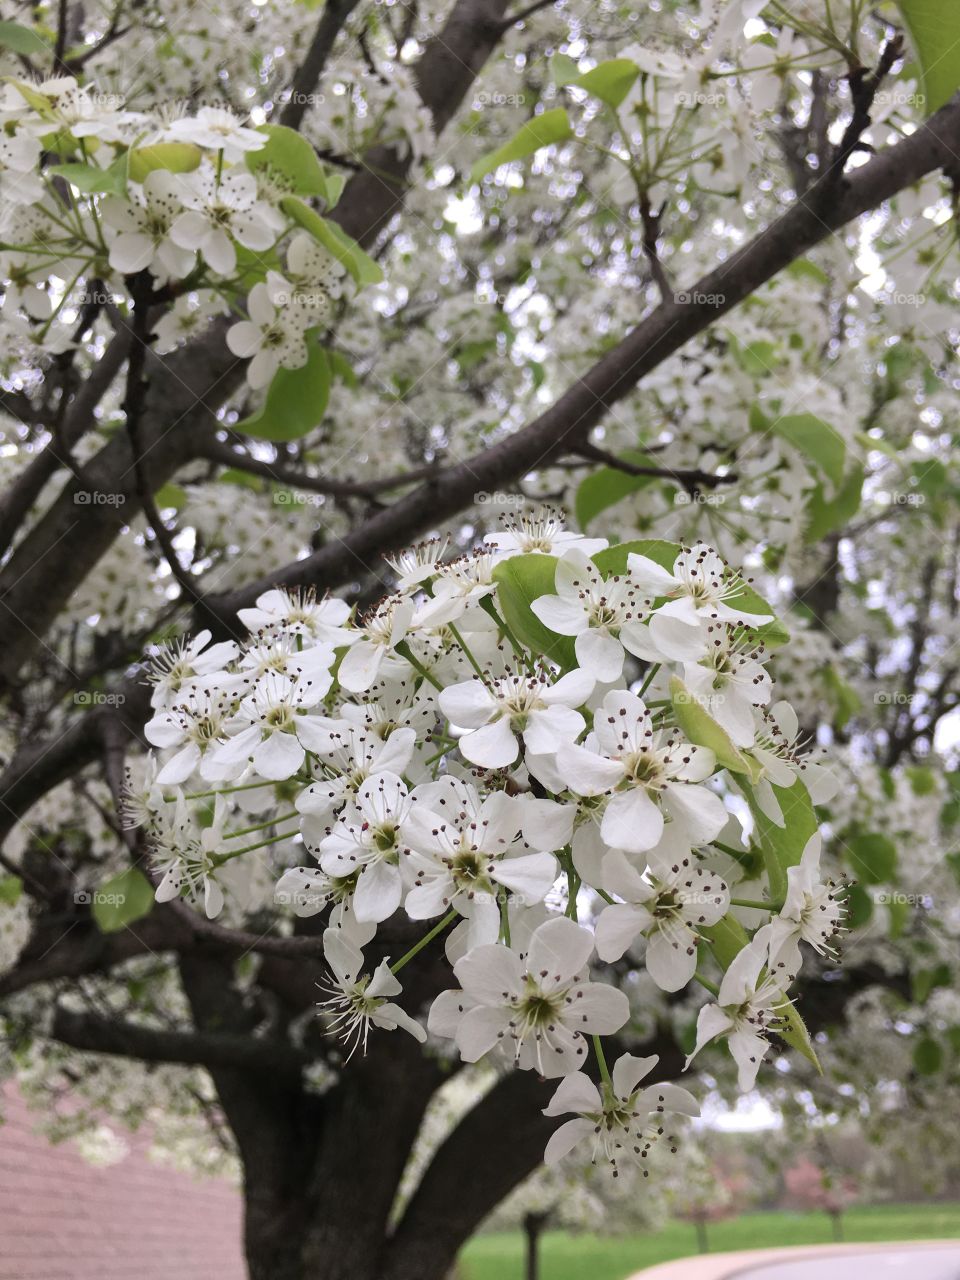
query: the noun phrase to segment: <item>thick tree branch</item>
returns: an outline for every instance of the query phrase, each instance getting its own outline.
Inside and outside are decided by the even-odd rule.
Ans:
[[[284,1042],[261,1039],[251,1035],[211,1032],[172,1030],[143,1026],[120,1019],[109,1019],[95,1014],[78,1012],[59,1005],[55,1008],[51,1031],[52,1038],[76,1049],[147,1061],[218,1067],[269,1074],[297,1075],[311,1061],[311,1055]]]
[[[130,331],[120,331],[112,340],[76,393],[58,433],[25,467],[0,497],[0,556],[5,552],[47,482],[61,466],[67,465],[63,453],[71,448],[93,424],[95,410],[117,376],[129,351],[131,339]]]
[[[279,123],[293,129],[299,128],[325,67],[337,37],[360,0],[328,0],[304,59],[295,74],[289,89],[283,93],[284,105],[279,117]]]
[[[353,482],[312,475],[279,461],[268,462],[252,457],[249,453],[236,451],[228,444],[212,439],[202,443],[202,457],[293,488],[334,497],[350,497],[371,498],[380,493],[421,481],[428,477],[442,475],[442,469],[436,465],[428,465],[391,476],[360,482]]]

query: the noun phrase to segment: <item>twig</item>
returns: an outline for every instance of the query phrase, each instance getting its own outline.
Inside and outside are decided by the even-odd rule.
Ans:
[[[666,467],[651,467],[634,464],[586,441],[572,451],[588,461],[599,463],[632,476],[671,479],[680,482],[688,492],[693,493],[700,488],[714,489],[721,485],[735,483],[738,478],[735,473],[720,475],[698,469],[674,469]]]

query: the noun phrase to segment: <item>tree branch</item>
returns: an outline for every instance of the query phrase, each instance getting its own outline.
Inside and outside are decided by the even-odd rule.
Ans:
[[[147,1061],[226,1068],[270,1074],[297,1075],[311,1060],[311,1055],[285,1042],[264,1040],[255,1036],[223,1032],[171,1030],[144,1026],[120,1019],[110,1019],[90,1013],[82,1013],[57,1005],[54,1011],[51,1037],[75,1049]]]
[[[316,87],[322,75],[338,35],[360,0],[328,0],[304,59],[295,74],[289,90],[284,91],[285,102],[279,117],[279,123],[293,129],[299,128]]]
[[[443,469],[436,464],[431,464],[392,476],[361,482],[353,482],[312,475],[278,461],[268,462],[257,459],[245,452],[236,452],[231,445],[210,438],[202,443],[200,457],[299,489],[335,497],[353,497],[370,498],[379,493],[421,481],[429,477],[442,475]]]
[[[378,556],[405,544],[473,505],[479,492],[496,491],[579,446],[611,407],[636,387],[643,377],[790,264],[844,225],[936,169],[953,165],[960,146],[960,101],[952,101],[911,135],[878,155],[850,176],[829,206],[821,197],[830,176],[824,175],[798,203],[685,293],[688,302],[671,301],[659,306],[545,412],[526,427],[444,473],[442,486],[430,480],[341,539],[305,558],[214,602],[217,614],[225,621],[273,585],[335,587],[356,579],[359,567],[369,571]]]

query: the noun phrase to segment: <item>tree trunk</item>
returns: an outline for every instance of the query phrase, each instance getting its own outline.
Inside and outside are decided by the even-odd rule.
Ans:
[[[829,1214],[831,1222],[832,1233],[832,1237],[835,1242],[842,1242],[844,1239],[844,1235],[842,1219],[842,1212],[839,1210],[830,1210]]]
[[[529,1212],[523,1218],[523,1229],[525,1237],[525,1274],[526,1280],[539,1280],[539,1247],[540,1237],[549,1217],[549,1212]]]
[[[709,1243],[706,1220],[702,1218],[697,1218],[694,1223],[696,1231],[698,1252],[704,1254],[709,1252]]]

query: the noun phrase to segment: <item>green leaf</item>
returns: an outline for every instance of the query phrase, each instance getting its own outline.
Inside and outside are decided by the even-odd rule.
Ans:
[[[776,1035],[789,1046],[795,1049],[812,1063],[820,1075],[824,1074],[804,1021],[794,1006],[788,1003],[774,1009],[780,1021],[776,1028]]]
[[[348,235],[335,223],[322,217],[298,197],[290,196],[281,200],[280,207],[293,221],[311,234],[334,257],[342,263],[358,285],[375,284],[383,280],[383,272],[377,263]]]
[[[677,557],[682,549],[678,544],[662,540],[643,539],[623,542],[596,553],[592,558],[605,576],[626,573],[629,554],[643,555],[652,560],[661,567],[672,572]]]
[[[181,486],[171,483],[162,486],[154,495],[157,508],[172,508],[179,511],[185,504],[187,500],[187,493]]]
[[[106,170],[93,165],[81,163],[67,163],[50,166],[47,172],[62,177],[72,186],[84,194],[98,194],[102,193],[122,195],[126,195],[126,183],[124,174],[112,166]]]
[[[603,511],[652,483],[653,478],[648,476],[634,476],[612,467],[601,467],[587,475],[577,488],[575,499],[575,515],[580,528],[585,531],[590,522]],[[622,456],[626,461],[640,465],[649,460],[647,455],[638,450],[626,450]]]
[[[917,1043],[913,1052],[913,1063],[917,1072],[922,1075],[934,1075],[940,1070],[943,1064],[943,1051],[938,1042],[931,1037],[926,1036]]]
[[[557,559],[553,556],[531,553],[512,557],[495,567],[492,575],[498,586],[498,598],[501,615],[518,641],[552,660],[565,670],[570,670],[577,666],[573,638],[554,635],[529,608],[532,602],[543,595],[556,595],[555,578]]]
[[[154,889],[143,873],[133,866],[106,881],[95,893],[91,913],[102,933],[117,932],[133,922],[149,914],[154,905]]]
[[[335,198],[331,200],[330,185],[326,171],[320,162],[312,145],[300,134],[287,126],[266,124],[259,126],[258,131],[267,135],[268,141],[262,149],[246,153],[246,167],[255,174],[268,167],[283,177],[290,185],[291,193],[299,195],[315,195],[323,198],[328,207],[335,203],[340,193],[335,190]]]
[[[852,469],[834,498],[826,499],[822,484],[816,487],[806,505],[807,524],[804,534],[804,542],[811,546],[835,530],[843,527],[855,516],[860,507],[865,474],[862,466],[857,464]]]
[[[134,148],[128,152],[129,166],[129,177],[131,181],[142,183],[149,173],[157,169],[177,173],[190,172],[199,167],[202,154],[200,148],[191,143],[177,142],[169,142]]]
[[[556,108],[533,117],[525,123],[512,139],[496,150],[480,157],[473,166],[470,173],[470,182],[476,182],[502,165],[528,157],[544,147],[570,138],[574,135],[566,110],[562,108]]]
[[[757,781],[760,766],[742,754],[722,727],[705,709],[677,676],[670,678],[670,695],[677,723],[687,739],[693,744],[707,748],[713,752],[719,765],[734,772],[750,774],[753,781]]]
[[[0,21],[0,46],[9,49],[14,52],[28,57],[33,54],[49,55],[51,51],[50,46],[35,30],[12,21]]]
[[[808,258],[799,258],[790,263],[785,270],[785,274],[797,279],[809,279],[821,285],[829,285],[829,277],[818,265]]]
[[[10,907],[16,906],[20,899],[22,893],[23,883],[19,876],[13,875],[8,875],[0,878],[0,904]]]
[[[728,604],[749,613],[775,615],[775,610],[746,582],[740,590],[726,599]],[[777,648],[789,642],[790,635],[784,623],[774,616],[774,621],[760,624],[754,630],[755,638],[769,648]]]
[[[581,88],[615,109],[622,104],[640,73],[640,68],[631,59],[619,58],[606,61],[568,83]]]
[[[925,766],[907,765],[905,771],[913,793],[918,796],[924,796],[936,792],[936,776],[933,770]]]
[[[559,87],[575,82],[580,76],[579,68],[575,60],[567,55],[558,52],[550,58],[549,63],[551,75],[555,84]]]
[[[940,0],[900,0],[898,4],[920,64],[927,114],[935,111],[949,100],[960,85],[960,7]]]
[[[279,442],[299,439],[319,424],[327,407],[331,383],[330,365],[326,353],[313,335],[308,341],[308,361],[301,369],[279,369],[269,386],[264,403],[258,412],[236,424],[235,430],[257,438]]]
[[[771,897],[778,899],[785,895],[787,884],[786,872],[788,868],[799,864],[807,842],[820,829],[812,803],[804,785],[798,778],[788,789],[770,784],[781,810],[784,826],[779,826],[764,813],[751,786],[741,782],[756,823],[755,838],[763,851],[765,864],[770,882]]]
[[[834,495],[839,492],[843,482],[846,448],[843,438],[831,425],[810,413],[777,417],[770,425],[770,430],[789,443],[812,462],[830,482]]]
[[[726,971],[735,957],[749,942],[749,936],[738,920],[732,915],[728,914],[714,926],[700,927],[699,933],[709,941],[711,949],[719,964]]]
[[[912,1002],[918,1004],[924,1004],[934,989],[952,986],[952,976],[949,966],[944,963],[930,969],[916,970],[911,973],[911,994]]]
[[[359,385],[357,376],[350,361],[341,351],[332,350],[328,352],[333,377],[339,380],[349,387],[354,388]]]
[[[734,345],[733,350],[736,359],[741,368],[752,377],[760,377],[773,373],[780,361],[776,345],[771,341],[759,340],[746,346]]]
[[[266,486],[263,478],[235,468],[228,468],[217,476],[217,483],[225,483],[249,489],[255,492],[263,492]]]
[[[873,914],[874,904],[872,896],[859,885],[853,885],[848,890],[844,899],[847,909],[847,924],[850,929],[860,928],[869,922]]]
[[[829,664],[823,671],[823,678],[835,707],[834,726],[839,730],[843,730],[853,715],[861,709],[862,702],[856,691],[839,673],[833,664]]]
[[[889,882],[895,874],[897,863],[897,852],[895,844],[886,836],[879,832],[872,832],[854,836],[846,842],[844,849],[849,863],[860,881],[867,884],[880,884]]]

